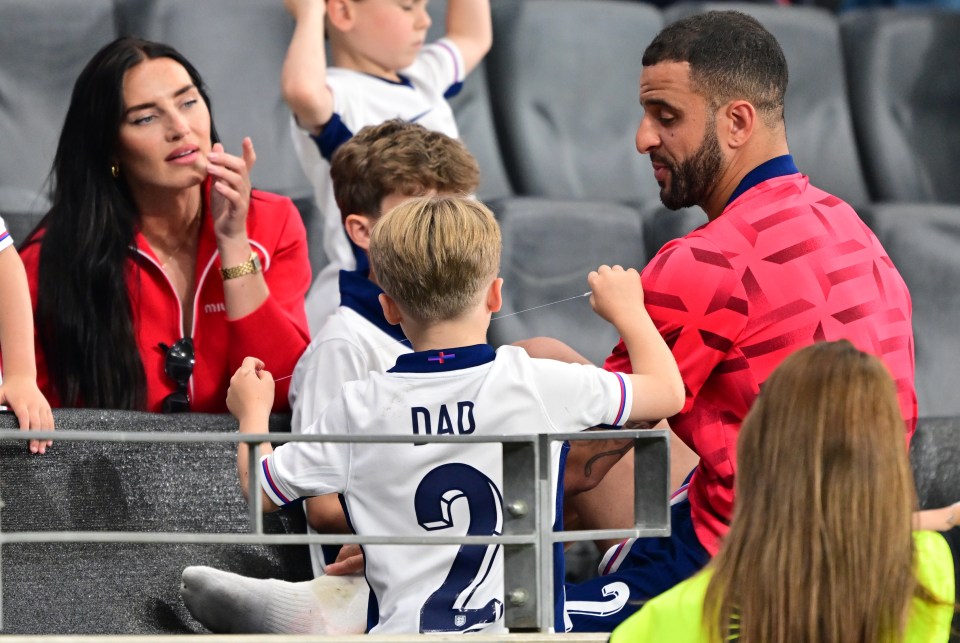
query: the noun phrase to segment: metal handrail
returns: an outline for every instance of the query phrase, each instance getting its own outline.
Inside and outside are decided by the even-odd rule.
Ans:
[[[314,435],[275,433],[251,434],[223,433],[99,431],[34,431],[0,430],[0,440],[42,440],[135,443],[211,443],[226,442],[251,444],[250,454],[251,464],[259,461],[259,445],[264,442],[443,443],[503,443],[505,462],[510,452],[533,452],[533,458],[526,454],[528,484],[516,479],[518,498],[513,505],[505,501],[506,506],[523,527],[518,532],[493,536],[445,536],[426,534],[420,537],[374,535],[264,534],[263,529],[261,499],[258,476],[250,476],[250,513],[251,533],[116,531],[76,531],[4,532],[0,527],[0,554],[4,544],[25,543],[242,544],[280,545],[299,544],[424,544],[500,544],[513,563],[505,572],[509,608],[506,614],[516,626],[550,632],[553,625],[553,544],[557,542],[669,535],[666,478],[659,498],[645,498],[641,488],[641,474],[649,469],[639,461],[635,467],[635,526],[631,529],[553,531],[551,517],[553,483],[550,479],[550,442],[570,440],[634,440],[635,453],[640,454],[643,443],[659,443],[663,447],[650,459],[654,469],[668,470],[669,450],[668,431],[662,429],[594,431],[562,434],[483,436]],[[0,631],[3,627],[2,588],[2,559],[0,555]],[[649,525],[650,507],[664,518]],[[504,465],[505,487],[510,473],[525,467],[508,468]],[[532,593],[525,585],[531,578],[535,582]]]

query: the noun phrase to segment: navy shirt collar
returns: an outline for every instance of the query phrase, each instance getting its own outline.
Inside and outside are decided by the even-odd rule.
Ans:
[[[404,342],[408,341],[399,325],[392,325],[388,323],[384,316],[382,307],[379,301],[379,296],[383,291],[368,278],[370,272],[366,269],[354,271],[340,271],[339,278],[341,305],[352,309],[394,339]]]
[[[493,361],[496,356],[495,350],[487,343],[463,347],[416,352],[400,355],[395,366],[387,371],[391,373],[427,373],[455,371],[482,365]]]
[[[776,177],[800,173],[794,162],[792,155],[787,154],[768,160],[752,170],[744,177],[728,201],[725,207],[727,207],[741,195],[753,187],[763,182]]]

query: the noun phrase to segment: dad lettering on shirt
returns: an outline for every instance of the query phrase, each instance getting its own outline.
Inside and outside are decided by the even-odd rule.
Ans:
[[[456,409],[452,414],[448,405],[444,403],[432,409],[423,406],[411,407],[412,433],[416,435],[468,435],[473,433],[476,427],[473,411],[475,404],[471,401],[458,401],[456,405]],[[454,429],[453,418],[456,417],[456,432]]]

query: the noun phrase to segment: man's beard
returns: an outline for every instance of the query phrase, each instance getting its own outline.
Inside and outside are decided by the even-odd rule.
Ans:
[[[702,144],[693,155],[678,163],[672,163],[653,154],[650,159],[667,166],[670,176],[669,187],[665,186],[661,187],[660,196],[662,202],[668,209],[673,210],[703,204],[719,177],[723,158],[713,123],[707,125]]]

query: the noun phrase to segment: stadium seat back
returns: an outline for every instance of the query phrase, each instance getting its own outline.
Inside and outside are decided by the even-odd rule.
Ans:
[[[548,336],[561,340],[595,363],[602,363],[616,343],[619,336],[616,330],[593,312],[587,298],[583,297],[511,316],[517,312],[583,294],[589,290],[586,279],[589,272],[604,264],[640,268],[643,264],[643,235],[639,214],[630,207],[607,202],[580,202],[518,197],[492,202],[492,207],[501,225],[504,243],[501,271],[504,281],[504,309],[495,315],[490,327],[491,342],[498,345],[536,336]]]
[[[0,4],[0,145],[0,214],[44,212],[49,206],[44,183],[51,167],[75,80],[86,63],[95,52],[116,37],[113,2],[108,0],[6,0]]]
[[[634,140],[642,113],[638,103],[641,53],[663,24],[658,9],[643,3],[612,0],[525,0],[511,3],[513,11],[494,12],[494,46],[487,59],[495,121],[501,138],[507,169],[518,194],[560,198],[643,202],[658,195],[649,160],[636,153]]]
[[[876,200],[887,201],[960,203],[960,181],[956,181],[956,169],[960,164],[960,78],[956,64],[960,57],[960,13],[919,8],[908,11],[900,9],[854,11],[844,15],[841,21],[850,97],[859,144],[871,190]]]
[[[955,285],[960,282],[960,207],[942,204],[925,204],[885,203],[862,208],[863,218],[874,231],[905,280],[912,297],[916,363],[916,384],[921,418],[960,414],[960,399],[956,392],[956,382],[960,380],[960,336],[957,331],[960,314],[960,292]]]

